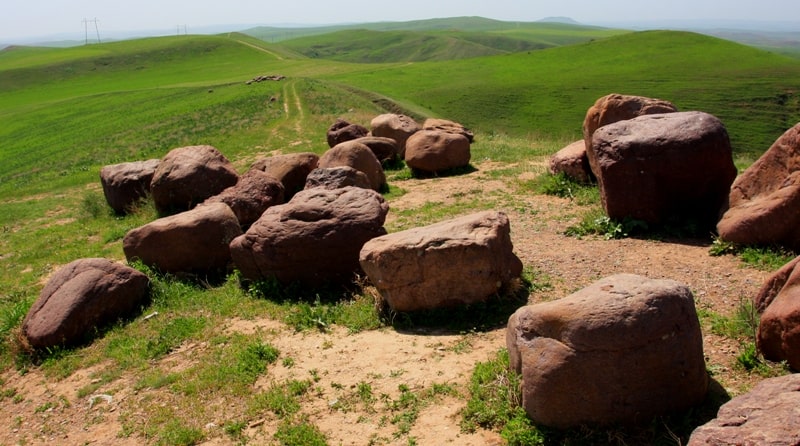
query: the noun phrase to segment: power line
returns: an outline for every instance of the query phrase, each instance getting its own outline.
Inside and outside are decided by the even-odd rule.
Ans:
[[[91,20],[85,18],[81,21],[84,25],[85,31],[85,44],[88,45],[88,24],[90,23],[94,23],[95,28],[97,37],[97,43],[101,43],[99,32],[99,26],[98,28],[99,19],[95,18]]]

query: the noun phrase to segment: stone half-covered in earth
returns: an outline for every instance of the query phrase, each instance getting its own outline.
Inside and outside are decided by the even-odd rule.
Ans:
[[[560,150],[550,158],[548,168],[549,172],[554,175],[563,174],[569,178],[582,183],[589,183],[595,180],[594,174],[592,173],[586,153],[585,144],[583,140],[579,140],[568,145]]]
[[[767,151],[738,177],[730,189],[728,208],[717,225],[719,236],[724,240],[744,245],[765,245],[778,244],[794,249],[800,249],[800,122],[780,136]]]
[[[503,212],[485,211],[422,227],[407,230],[372,239],[361,248],[360,259],[362,268],[392,310],[405,312],[466,305],[484,301],[507,288],[522,274],[522,263],[513,252],[508,218]]]
[[[522,405],[532,420],[541,425],[563,428],[590,425],[645,423],[658,416],[687,409],[703,402],[708,388],[708,377],[705,366],[701,332],[692,294],[688,287],[671,280],[657,280],[630,274],[619,274],[601,280],[571,295],[558,300],[522,307],[509,318],[506,337],[511,368],[522,376]]]
[[[736,397],[721,406],[715,419],[698,428],[692,433],[687,446],[795,446],[800,445],[800,430],[797,425],[800,418],[800,374],[791,374],[783,376],[766,379],[755,385],[748,393]]]
[[[214,147],[207,145],[179,147],[170,151],[161,161],[153,176],[151,184],[151,191],[154,203],[159,213],[164,214],[188,210],[209,198],[236,184],[238,180],[238,175],[231,162]]]
[[[714,116],[701,112],[677,112],[665,114],[646,115],[600,127],[593,133],[592,146],[596,158],[593,170],[597,178],[603,206],[609,218],[620,220],[628,218],[661,225],[669,220],[694,221],[698,225],[714,227],[727,200],[731,185],[736,175],[728,133],[721,121]]]
[[[50,348],[65,345],[72,345],[86,340],[95,327],[100,328],[115,322],[119,319],[131,316],[145,303],[148,295],[149,280],[146,275],[130,267],[99,258],[88,258],[74,261],[59,269],[49,280],[28,312],[22,324],[22,335],[29,346],[36,349]]]
[[[432,173],[468,166],[471,158],[470,141],[462,134],[436,130],[421,130],[410,136],[406,142],[405,161],[409,168],[416,171]]]
[[[151,181],[160,162],[159,158],[150,160],[129,162],[105,166],[100,171],[101,183],[106,200],[110,207],[118,214],[126,214],[129,210],[150,193]]]
[[[230,207],[222,202],[201,205],[189,211],[158,219],[128,232],[123,239],[123,251],[129,261],[139,261],[164,273],[215,274],[225,272],[230,262],[229,243],[242,232],[239,222]]]
[[[800,257],[797,257],[774,273],[765,281],[755,299],[755,306],[761,314],[756,338],[758,349],[766,359],[774,361],[787,361],[790,367],[796,371],[800,370],[800,267]]]
[[[298,192],[288,203],[270,208],[244,234],[232,241],[230,248],[234,264],[241,272],[244,279],[255,281],[273,279],[285,284],[296,282],[312,285],[352,281],[361,270],[359,263],[359,253],[365,242],[387,233],[383,226],[389,207],[381,195],[373,190],[354,187],[345,187],[337,189],[313,188]]]

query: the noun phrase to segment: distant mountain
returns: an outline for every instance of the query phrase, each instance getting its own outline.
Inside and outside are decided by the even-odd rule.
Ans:
[[[547,17],[536,21],[538,22],[555,23],[559,23],[575,25],[582,25],[582,24],[569,17]]]

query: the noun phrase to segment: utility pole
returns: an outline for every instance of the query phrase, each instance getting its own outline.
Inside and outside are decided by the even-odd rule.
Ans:
[[[85,18],[81,21],[84,25],[85,31],[85,45],[88,45],[88,23],[93,22],[95,26],[97,38],[97,42],[101,44],[99,33],[98,23],[99,21],[96,17],[92,20],[90,20]]]

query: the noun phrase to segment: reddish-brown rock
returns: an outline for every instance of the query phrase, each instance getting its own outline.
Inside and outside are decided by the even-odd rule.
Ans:
[[[594,179],[589,163],[585,148],[585,144],[583,140],[579,140],[563,148],[551,157],[549,161],[549,170],[552,175],[563,174],[572,179],[579,182],[588,183],[592,182]]]
[[[327,142],[329,147],[333,147],[341,143],[363,137],[367,136],[369,134],[369,130],[365,127],[357,124],[352,124],[342,119],[337,119],[329,128],[327,132]]]
[[[364,173],[369,180],[370,186],[373,190],[379,191],[386,186],[386,180],[384,171],[380,162],[369,147],[356,141],[347,141],[336,146],[325,152],[319,160],[318,168],[328,168],[346,166],[351,167]]]
[[[26,316],[22,324],[22,333],[30,347],[40,349],[73,344],[87,340],[86,337],[93,333],[93,328],[106,326],[131,315],[138,310],[147,298],[149,281],[146,275],[132,268],[105,259],[92,258],[73,261],[60,269],[50,278]]]
[[[469,141],[465,136],[458,134],[432,130],[422,130],[409,137],[406,143],[405,161],[410,168],[418,171],[431,173],[468,166],[471,156],[470,145]]]
[[[123,239],[123,251],[129,261],[140,260],[145,264],[166,273],[216,273],[225,271],[230,261],[229,243],[242,232],[239,222],[230,207],[223,203],[212,203],[199,206],[189,211],[159,219],[128,232]]]
[[[309,174],[306,183],[306,189],[321,187],[329,189],[335,189],[350,186],[371,189],[371,185],[368,177],[364,173],[349,166],[339,166],[341,167],[321,168],[316,169]]]
[[[797,424],[800,417],[800,374],[792,374],[763,380],[754,386],[748,393],[736,397],[721,406],[715,419],[697,429],[692,433],[687,446],[800,446],[800,431]]]
[[[602,126],[644,115],[670,113],[679,111],[672,103],[659,99],[638,96],[615,94],[610,94],[598,99],[593,106],[588,109],[583,124],[583,131],[585,147],[592,171],[597,174],[592,146],[592,138],[595,131]]]
[[[237,184],[225,190],[220,194],[210,198],[205,203],[221,202],[226,204],[232,209],[240,224],[244,228],[248,227],[260,217],[266,209],[272,206],[284,203],[284,188],[282,183],[278,180],[257,169],[251,169],[241,176]]]
[[[630,218],[656,224],[664,223],[668,219],[687,219],[712,227],[717,222],[736,174],[728,133],[722,123],[714,116],[700,112],[677,112],[666,114],[648,115],[603,126],[595,131],[592,144],[596,159],[593,170],[597,177],[602,202],[608,217],[619,220]]]
[[[394,139],[383,137],[367,136],[361,138],[355,139],[356,142],[363,144],[372,150],[376,157],[381,163],[391,163],[397,160],[399,151],[397,143]]]
[[[450,120],[434,118],[428,118],[423,122],[422,127],[423,130],[435,130],[458,134],[465,136],[471,144],[474,140],[474,133],[461,124]]]
[[[765,358],[774,361],[787,361],[794,370],[800,370],[800,269],[796,268],[800,261],[799,256],[773,274],[764,284],[757,295],[755,301],[756,308],[761,312],[761,316],[756,339],[758,348]]]
[[[568,428],[585,424],[598,425],[650,422],[653,417],[687,409],[703,401],[708,387],[701,332],[691,291],[685,286],[670,280],[655,280],[630,274],[620,274],[603,279],[565,298],[521,308],[509,318],[506,337],[511,369],[522,375],[522,404],[528,415],[538,424],[560,428]]]
[[[794,249],[800,249],[800,122],[786,132],[754,163],[741,174],[733,184],[730,191],[728,208],[716,227],[721,239],[745,245],[760,245],[779,244]]]
[[[125,214],[138,202],[150,193],[150,185],[155,172],[160,162],[157,158],[145,161],[137,161],[105,166],[100,170],[100,178],[105,198],[111,208],[118,214]]]
[[[412,118],[405,115],[397,114],[384,114],[374,117],[370,123],[371,133],[374,136],[391,138],[396,141],[398,146],[398,155],[403,159],[405,152],[406,142],[409,137],[421,129],[421,126]]]
[[[245,279],[252,280],[274,279],[286,284],[294,282],[317,285],[333,282],[351,281],[360,270],[358,254],[365,242],[386,232],[383,226],[388,209],[388,205],[380,194],[372,190],[353,187],[337,189],[314,188],[298,192],[289,203],[269,208],[262,216],[245,234],[233,240],[230,247],[233,260]]]
[[[238,180],[238,175],[230,161],[213,146],[204,145],[176,148],[171,151],[161,160],[151,182],[151,192],[157,210],[162,214],[182,211],[190,209],[209,198],[236,184]]]
[[[407,230],[375,238],[365,244],[360,253],[360,261],[362,268],[390,307],[394,310],[404,312],[467,305],[484,301],[501,291],[522,274],[522,263],[513,252],[513,247],[510,236],[510,224],[506,215],[500,212],[486,211],[422,227]]]
[[[277,155],[260,159],[251,166],[251,169],[260,170],[272,177],[277,179],[283,184],[285,197],[287,201],[297,192],[304,189],[306,179],[309,173],[318,167],[319,158],[316,154],[309,152]]]

